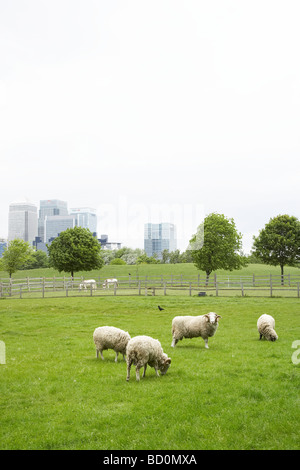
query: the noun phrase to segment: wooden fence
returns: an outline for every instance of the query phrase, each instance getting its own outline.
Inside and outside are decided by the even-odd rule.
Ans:
[[[102,286],[104,279],[100,277],[95,278],[97,288],[80,289],[79,286],[83,279],[82,277],[65,277],[10,279],[0,279],[0,298],[36,298],[70,296],[74,297],[93,296],[122,295],[177,295],[200,296],[257,296],[270,297],[279,296],[300,298],[299,286],[300,282],[300,275],[290,275],[282,276],[278,275],[262,276],[253,275],[249,276],[211,276],[208,281],[205,276],[199,274],[192,278],[185,278],[181,276],[134,277],[130,275],[118,278],[118,286],[111,286],[105,290]]]

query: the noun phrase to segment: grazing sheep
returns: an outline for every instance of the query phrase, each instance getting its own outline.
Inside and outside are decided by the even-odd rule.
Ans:
[[[81,288],[87,289],[87,287],[89,288],[96,289],[97,287],[96,281],[93,279],[89,279],[91,280],[83,280],[79,285],[79,290],[83,289]]]
[[[205,342],[205,348],[209,349],[208,344],[208,338],[214,335],[218,327],[218,321],[221,316],[213,312],[204,315],[198,316],[178,316],[173,318],[172,325],[172,332],[173,340],[171,346],[174,348],[178,341],[184,338],[202,337]]]
[[[275,341],[279,338],[275,331],[275,322],[274,318],[270,315],[266,314],[264,314],[259,317],[257,324],[258,331],[260,335],[260,341],[264,336],[267,340],[271,341]]]
[[[112,285],[115,287],[118,287],[118,280],[114,278],[112,279],[106,279],[103,283],[103,288],[108,288],[109,290],[109,286]]]
[[[129,381],[130,377],[130,368],[133,363],[136,367],[136,380],[140,381],[140,368],[144,367],[143,377],[145,377],[146,370],[148,363],[150,367],[154,367],[157,376],[159,376],[158,369],[162,375],[166,374],[172,360],[164,353],[159,341],[148,336],[136,336],[129,341],[126,349],[127,363],[127,375],[126,380]]]
[[[102,352],[103,350],[112,349],[116,352],[115,362],[117,362],[119,352],[123,355],[123,359],[125,360],[126,348],[127,344],[130,339],[129,333],[122,330],[118,328],[109,326],[105,326],[96,328],[93,334],[93,338],[96,348],[96,356],[98,359],[99,353],[103,361],[104,359]]]

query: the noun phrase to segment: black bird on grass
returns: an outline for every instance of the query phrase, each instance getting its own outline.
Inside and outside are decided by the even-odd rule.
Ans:
[[[160,311],[164,310],[164,308],[160,307],[159,305],[158,308]]]

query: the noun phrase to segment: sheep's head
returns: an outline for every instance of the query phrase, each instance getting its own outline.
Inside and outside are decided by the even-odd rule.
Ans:
[[[171,358],[168,357],[167,354],[164,353],[163,355],[163,359],[160,365],[159,364],[159,368],[161,375],[165,375],[167,371],[170,366],[171,362]]]
[[[272,341],[272,342],[277,340],[278,339],[278,335],[276,334],[275,330],[271,330],[269,333],[269,340]]]
[[[212,324],[214,324],[218,323],[219,319],[219,318],[223,318],[221,316],[216,314],[217,313],[211,312],[209,313],[204,315],[204,316],[206,319],[206,321]]]

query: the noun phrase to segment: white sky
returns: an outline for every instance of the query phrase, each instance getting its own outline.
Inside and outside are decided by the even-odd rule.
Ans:
[[[118,0],[0,0],[0,150],[1,160],[0,237],[7,237],[9,203],[26,198],[38,206],[41,199],[60,199],[68,201],[68,207],[89,206],[96,208],[98,215],[98,234],[107,233],[111,241],[119,241],[128,246],[143,247],[143,223],[170,221],[176,222],[180,249],[184,250],[204,215],[216,211],[234,219],[238,230],[243,233],[243,251],[250,252],[253,236],[274,216],[285,213],[300,218],[299,198],[300,114],[300,5],[299,0]]]

